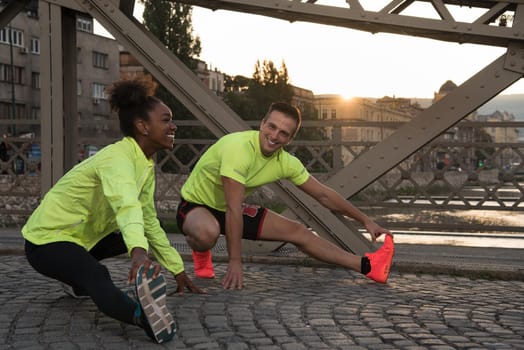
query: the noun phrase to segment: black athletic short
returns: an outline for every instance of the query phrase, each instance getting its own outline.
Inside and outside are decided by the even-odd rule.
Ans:
[[[248,204],[243,204],[243,228],[244,226],[243,239],[256,240],[260,239],[260,235],[262,228],[268,209],[259,206]],[[193,209],[199,207],[204,207],[216,218],[220,226],[221,234],[225,234],[225,212],[220,211],[205,205],[188,202],[182,198],[177,209],[177,224],[181,232],[184,233],[182,227],[187,214]]]

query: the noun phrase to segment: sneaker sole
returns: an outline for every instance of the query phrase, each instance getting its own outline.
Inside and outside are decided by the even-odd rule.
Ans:
[[[162,343],[171,340],[174,336],[176,332],[176,327],[173,318],[166,305],[166,284],[164,276],[161,273],[156,279],[152,279],[154,269],[150,268],[145,278],[143,275],[143,266],[141,266],[137,272],[136,281],[136,286],[137,296],[157,342]]]

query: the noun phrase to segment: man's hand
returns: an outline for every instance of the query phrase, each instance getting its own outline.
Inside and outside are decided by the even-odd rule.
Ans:
[[[242,263],[241,259],[237,260],[229,260],[226,274],[222,282],[223,287],[226,289],[243,289],[243,270]]]
[[[180,295],[184,293],[185,288],[187,288],[190,292],[200,294],[207,294],[207,291],[196,286],[185,272],[184,271],[174,276],[177,284],[177,288],[176,293]]]
[[[365,226],[367,231],[371,234],[371,238],[373,242],[377,242],[375,240],[383,234],[388,234],[392,236],[392,233],[388,230],[375,223],[376,222],[369,220],[371,221],[366,222]]]

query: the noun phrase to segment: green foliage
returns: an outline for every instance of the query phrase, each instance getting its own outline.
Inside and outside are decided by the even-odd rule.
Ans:
[[[167,0],[142,0],[145,6],[143,14],[144,26],[154,35],[190,69],[195,70],[197,66],[197,58],[201,52],[201,45],[199,36],[193,36],[192,19],[192,7],[188,5],[183,5]],[[191,113],[162,86],[158,87],[157,94],[158,97],[171,108],[175,119],[182,120],[193,120],[194,118]],[[184,130],[177,130],[177,137],[181,137],[184,133]]]
[[[193,36],[192,18],[192,7],[167,0],[142,0],[145,6],[143,14],[144,26],[154,35],[190,69],[196,70],[198,62],[197,59],[201,52],[201,44],[199,36]],[[175,120],[193,120],[196,118],[166,89],[160,85],[157,90],[156,94],[171,110]],[[204,139],[215,137],[206,127],[178,127],[176,134],[177,139],[191,138]],[[178,167],[175,165],[171,155],[164,151],[157,154],[157,159],[169,158],[162,163],[162,170],[166,172],[177,172]],[[183,164],[189,164],[193,156],[193,153],[186,153],[180,152],[176,155],[178,160]]]
[[[143,17],[145,27],[153,34],[188,67],[194,70],[196,66],[195,58],[199,56],[201,52],[201,45],[199,36],[193,36],[192,19],[192,7],[167,0],[142,0],[144,7]]]
[[[258,60],[255,66],[255,70],[246,95],[254,102],[254,109],[255,115],[252,115],[250,119],[258,120],[264,116],[270,104],[274,102],[284,102],[291,103],[293,95],[293,90],[289,82],[288,71],[284,61],[278,70],[273,62],[264,60],[262,64]]]
[[[226,88],[224,96],[224,100],[239,116],[245,120],[260,120],[265,114],[270,104],[274,102],[284,102],[291,103],[293,95],[293,89],[289,83],[289,78],[287,68],[283,61],[280,68],[277,68],[273,62],[265,60],[263,62],[257,61],[255,66],[255,70],[251,80],[241,76],[232,77],[228,77],[225,84]]]

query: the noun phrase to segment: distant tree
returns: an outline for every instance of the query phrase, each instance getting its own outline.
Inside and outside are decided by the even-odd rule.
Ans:
[[[230,76],[226,75],[224,81],[224,90],[223,99],[225,103],[243,119],[247,120],[250,115],[254,114],[251,99],[247,95],[247,91],[249,90],[251,83],[251,79],[240,75],[234,76]]]
[[[293,95],[293,90],[289,82],[289,75],[284,60],[279,70],[271,60],[264,60],[262,64],[257,60],[251,83],[247,91],[247,95],[253,104],[253,114],[247,117],[250,119],[260,119],[265,113],[269,105],[274,102],[284,102],[291,103]]]
[[[192,18],[192,6],[181,4],[168,0],[140,0],[144,3],[143,22],[145,27],[154,35],[189,68],[194,71],[197,67],[198,61],[198,57],[201,52],[201,42],[198,36],[193,35]],[[171,109],[176,120],[194,120],[195,118],[177,99],[162,86],[158,87],[157,95]],[[188,128],[180,127],[177,131],[177,138],[209,138],[214,136],[204,127],[194,127]],[[193,152],[181,147],[175,154],[176,158],[184,164],[188,164],[194,156]],[[164,161],[162,168],[165,171],[177,171],[173,161]],[[158,158],[166,157],[165,151],[163,154],[159,154]]]
[[[196,69],[196,63],[195,59],[201,54],[201,44],[199,36],[193,36],[192,17],[192,6],[181,4],[168,0],[142,0],[144,6],[143,18],[145,27],[153,34],[172,52],[187,66],[192,70]]]
[[[239,75],[235,76],[230,76],[226,74],[225,73],[224,80],[224,92],[242,92],[247,90],[249,86],[250,82],[250,78]]]
[[[288,72],[284,62],[279,70],[273,62],[264,60],[263,63],[256,62],[255,69],[251,79],[242,76],[226,77],[224,100],[243,120],[259,120],[263,117],[271,103],[277,101],[290,103],[293,96],[293,90],[289,82]]]

